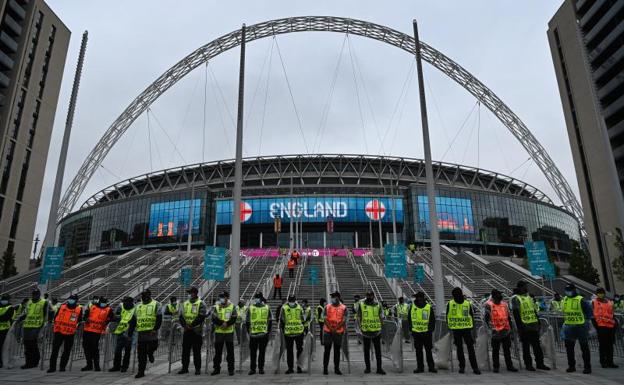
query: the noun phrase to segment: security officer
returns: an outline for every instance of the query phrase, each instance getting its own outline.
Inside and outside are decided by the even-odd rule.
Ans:
[[[354,302],[350,309],[350,312],[353,316],[353,320],[355,324],[355,330],[357,337],[357,342],[359,346],[362,342],[360,337],[362,333],[360,329],[360,323],[358,319],[360,302],[361,300],[360,295],[354,295]]]
[[[312,313],[312,309],[309,305],[307,299],[303,299],[301,302],[302,310],[303,308],[304,318],[304,335],[307,334],[310,329],[311,324],[313,317]]]
[[[41,298],[41,293],[37,288],[32,291],[31,299],[26,303],[25,312],[20,318],[22,322],[25,363],[21,368],[26,369],[34,368],[38,366],[40,358],[38,343],[38,339],[39,333],[48,316],[49,304],[47,300]]]
[[[388,319],[391,317],[391,310],[388,304],[384,301],[381,302],[381,303],[384,315],[385,318]]]
[[[178,374],[183,374],[188,373],[188,369],[190,361],[190,353],[192,348],[193,354],[193,358],[195,369],[195,375],[201,375],[201,359],[202,335],[203,323],[206,317],[207,311],[205,304],[198,296],[198,289],[192,286],[188,291],[189,299],[183,303],[182,312],[179,317],[180,324],[184,329],[182,344],[182,367]]]
[[[128,370],[131,353],[132,343],[132,334],[130,328],[132,322],[137,322],[134,317],[135,309],[134,302],[131,297],[125,297],[120,305],[116,310],[113,320],[118,323],[113,333],[116,337],[115,351],[113,361],[113,367],[109,369],[109,372],[114,372],[119,371],[124,373]],[[136,327],[136,325],[132,325],[133,331]]]
[[[220,374],[223,348],[225,344],[226,350],[226,356],[228,367],[228,373],[230,376],[234,375],[235,368],[234,347],[233,341],[234,335],[234,330],[237,316],[236,308],[229,300],[229,293],[226,291],[219,295],[217,304],[214,307],[212,322],[215,328],[214,330],[215,334],[213,368],[211,375],[216,375]]]
[[[15,310],[10,303],[10,297],[8,294],[4,294],[0,299],[0,368],[3,368],[2,353],[3,347],[6,336],[11,326]]]
[[[136,305],[133,320],[131,323],[130,336],[134,330],[131,328],[136,324],[137,340],[137,349],[138,371],[134,378],[141,378],[145,376],[145,371],[148,359],[152,363],[154,363],[154,354],[158,347],[158,331],[162,324],[162,315],[159,308],[160,306],[158,302],[152,299],[151,295],[151,291],[148,289],[141,293],[141,301]]]
[[[405,302],[404,297],[398,297],[398,303],[394,307],[394,313],[395,317],[401,321],[402,332],[405,342],[409,342],[409,333],[410,333],[408,321],[408,317],[409,305]]]
[[[341,297],[339,292],[330,293],[331,303],[325,306],[323,315],[324,321],[324,344],[323,367],[323,374],[327,376],[330,354],[333,346],[334,352],[334,373],[338,375],[343,375],[339,368],[340,360],[340,352],[343,338],[346,328],[346,323],[348,319],[348,312],[347,308],[341,301]]]
[[[324,310],[327,303],[325,299],[322,297],[319,301],[319,303],[316,307],[315,312],[315,319],[317,320],[319,329],[319,334],[320,344],[322,345],[324,344],[323,337],[324,315]]]
[[[524,281],[518,281],[516,289],[517,294],[512,297],[512,311],[522,345],[523,355],[526,370],[535,372],[536,368],[542,370],[550,370],[550,368],[544,364],[544,355],[539,341],[540,324],[533,299],[529,296],[527,283]],[[531,349],[533,350],[536,366],[533,365],[531,354]]]
[[[620,367],[613,362],[613,357],[615,338],[617,327],[617,322],[614,317],[614,313],[613,302],[609,300],[605,297],[606,294],[603,288],[596,289],[596,298],[592,301],[593,315],[592,322],[596,330],[599,344],[599,353],[601,366],[604,368],[617,368]]]
[[[482,374],[477,363],[474,345],[474,340],[472,334],[474,327],[474,315],[471,301],[465,299],[461,288],[455,287],[452,291],[452,299],[448,302],[446,311],[448,328],[452,331],[454,341],[457,351],[457,356],[459,363],[459,373],[464,373],[466,364],[463,348],[463,342],[467,347],[469,360],[474,374],[478,375]]]
[[[374,348],[376,361],[376,373],[382,375],[386,374],[382,367],[381,350],[380,340],[383,321],[383,313],[380,304],[375,301],[374,293],[370,291],[366,293],[366,300],[357,302],[357,315],[356,319],[362,334],[363,340],[365,367],[365,374],[371,373],[370,353],[371,347],[371,341]]]
[[[507,371],[514,372],[519,371],[513,365],[511,357],[511,321],[508,304],[502,300],[502,294],[499,290],[493,289],[491,293],[491,298],[486,302],[485,307],[484,321],[489,327],[491,334],[492,357],[493,367],[493,372],[498,374],[500,365],[499,362],[499,355],[500,347],[502,344]]]
[[[69,360],[74,341],[74,337],[77,329],[78,324],[82,319],[82,308],[78,303],[78,295],[71,295],[65,303],[59,306],[54,318],[53,337],[52,350],[49,363],[49,368],[47,373],[52,373],[56,371],[56,365],[59,351],[61,346],[63,346],[63,352],[61,356],[59,371],[63,373]]]
[[[19,319],[23,314],[27,304],[29,300],[28,298],[24,298],[21,303],[20,303],[14,307],[14,312],[13,316],[12,321],[15,321]]]
[[[242,324],[243,322],[246,318],[246,314],[247,308],[244,302],[243,301],[239,301],[238,305],[236,307],[236,311],[238,316],[236,320],[235,327],[235,331],[238,345],[242,344],[241,340],[242,336]]]
[[[559,293],[555,293],[554,296],[555,297],[551,300],[550,307],[550,311],[553,312],[561,312],[562,310],[561,297]]]
[[[584,367],[583,374],[591,374],[591,361],[588,340],[589,331],[588,329],[589,321],[592,317],[592,310],[591,305],[578,294],[574,284],[570,284],[565,287],[565,295],[562,302],[564,318],[564,323],[562,331],[566,349],[568,364],[567,373],[576,372],[575,348],[576,340],[578,340],[581,348],[582,356],[584,363]]]
[[[617,294],[615,294],[614,297],[614,308],[615,312],[621,313],[624,312],[624,298]]]
[[[84,323],[82,339],[83,346],[86,362],[86,366],[81,369],[81,371],[89,371],[91,370],[100,371],[99,352],[99,344],[101,336],[106,330],[107,324],[112,320],[114,315],[110,307],[107,302],[107,298],[99,297],[97,304],[93,304],[90,308],[85,309],[84,314]]]
[[[250,336],[249,346],[250,350],[250,366],[249,375],[255,375],[257,366],[259,374],[264,374],[265,353],[272,327],[272,317],[270,309],[265,300],[262,293],[258,293],[254,296],[254,300],[247,311],[245,325]]]
[[[410,306],[408,313],[408,324],[412,334],[415,348],[417,363],[417,367],[413,373],[420,373],[424,372],[423,349],[424,347],[429,372],[433,373],[437,373],[432,353],[433,344],[432,339],[432,335],[435,329],[435,313],[431,304],[427,303],[423,291],[415,292],[413,302]]]
[[[280,327],[284,335],[286,347],[288,369],[284,374],[290,374],[294,373],[294,356],[293,348],[296,343],[297,362],[303,350],[304,322],[305,321],[304,317],[303,308],[296,302],[296,298],[294,295],[290,295],[286,304],[281,307]],[[297,373],[302,373],[302,369],[297,365]]]

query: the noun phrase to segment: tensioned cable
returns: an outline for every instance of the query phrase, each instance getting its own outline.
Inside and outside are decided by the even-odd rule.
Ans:
[[[179,141],[187,119],[193,102],[195,99],[195,94],[197,90],[197,88],[201,79],[201,76],[197,76],[191,95],[183,116],[182,123],[176,134],[176,138],[175,143],[177,145]],[[199,74],[199,71],[196,72]]]
[[[475,103],[467,116],[461,125],[459,129],[441,158],[440,161],[442,162],[461,132],[462,132],[468,120],[471,116],[477,106],[477,102],[475,102]]]
[[[309,149],[306,141],[305,136],[303,129],[301,120],[298,109],[297,109],[292,89],[287,73],[286,69],[277,38],[275,38],[275,43],[283,72],[287,85],[292,103],[297,120],[299,130],[302,137],[303,143],[307,154],[309,154]]]
[[[206,135],[206,119],[207,97],[207,87],[208,81],[207,62],[204,69],[204,91],[203,110],[202,133],[202,163],[206,162],[205,161],[205,155]]]
[[[163,161],[162,155],[159,148],[158,143],[158,141],[154,141],[154,145],[155,151],[157,155],[161,166],[160,168],[163,169],[165,168],[165,165]],[[152,113],[151,108],[148,108],[146,111],[147,114]]]
[[[118,181],[122,179],[110,170],[107,168],[102,164],[100,164],[100,167],[106,171],[115,178],[116,181]]]
[[[442,128],[447,144],[448,145],[450,145],[450,139],[449,141],[448,131],[442,114],[434,92],[433,93],[433,89],[431,86],[430,82],[427,82],[428,78],[425,78],[425,84],[427,87],[431,96],[431,100],[432,100]],[[414,61],[411,62],[414,63]]]
[[[135,128],[133,131],[129,145],[125,153],[124,159],[122,163],[121,162],[121,167],[125,167],[125,166],[128,162],[129,156],[131,152],[134,141],[137,135],[139,130]]]
[[[528,158],[518,166],[512,170],[509,174],[509,176],[512,176],[515,172],[532,159],[530,156],[529,158]]]
[[[265,121],[269,89],[272,65],[273,48],[275,44],[275,37],[274,35],[271,44],[271,50],[269,56],[269,60],[267,72],[266,86],[264,95],[263,108],[259,133],[259,140],[258,155],[262,155],[262,140]]]
[[[399,115],[397,121],[396,126],[389,151],[391,154],[394,147],[395,142],[398,135],[399,129],[408,99],[407,96],[412,86],[414,77],[416,71],[413,70],[408,81],[407,87],[404,95],[403,102],[399,111]]]
[[[220,107],[221,103],[217,94],[217,89],[223,98],[223,94],[210,65],[209,62],[206,62],[206,67],[208,72],[215,81],[216,87],[211,87],[213,96],[215,100],[216,106],[217,111],[219,116],[221,125],[228,148],[228,149],[233,155],[233,150],[229,138],[224,116],[222,111]],[[224,99],[222,100],[225,105],[225,109],[229,112],[227,105]],[[231,123],[234,124],[233,120],[231,120]],[[229,119],[232,119],[231,114]]]
[[[152,115],[158,126],[165,135],[165,136],[173,146],[173,147],[175,151],[183,162],[183,164],[187,164],[186,160],[185,159],[179,149],[173,142],[167,132],[164,128],[155,114],[151,108],[149,112],[152,114]]]
[[[355,68],[350,44],[348,39],[347,44],[352,70],[353,78],[356,94],[358,109],[361,122],[361,125],[364,142],[366,153],[369,153],[366,135],[366,127],[361,104],[359,89]]]
[[[149,154],[150,168],[150,172],[153,172],[153,163],[152,154],[151,137],[150,126],[149,111],[149,107],[146,112],[147,120],[147,130],[148,136]]]
[[[409,68],[406,74],[404,82],[400,91],[399,96],[397,100],[389,121],[388,125],[380,143],[384,143],[391,129],[396,115],[403,101],[403,105],[405,105],[403,98],[407,96],[407,88],[409,87],[408,83],[411,81],[413,74],[415,66],[415,61],[411,59]],[[389,153],[391,153],[391,149],[389,149]],[[381,146],[379,150],[381,150]]]
[[[470,145],[474,131],[475,131],[476,121],[476,113],[472,125],[471,123],[471,127],[468,139],[466,142],[466,146],[463,153],[462,158],[460,163],[463,164],[465,163],[465,159],[469,149],[470,149]]]
[[[506,170],[509,173],[511,169],[509,162],[507,158],[507,154],[503,151],[503,147],[499,139],[496,128],[494,128],[493,131],[497,146],[499,152],[504,162],[505,162]]]
[[[269,56],[272,52],[273,41],[272,40],[270,47],[267,48],[261,67],[260,71],[260,76],[256,84],[256,86],[252,95],[251,103],[249,105],[245,118],[245,127],[249,127],[249,120],[254,108],[257,95],[263,80],[264,69],[265,69]]]

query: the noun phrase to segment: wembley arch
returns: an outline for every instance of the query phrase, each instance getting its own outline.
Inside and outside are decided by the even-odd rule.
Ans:
[[[71,212],[89,181],[108,153],[135,120],[161,95],[194,69],[224,52],[241,44],[241,30],[235,30],[212,41],[195,50],[167,70],[134,99],[130,104],[109,127],[86,158],[66,190],[60,203],[57,215],[57,222]],[[522,145],[545,176],[565,208],[577,218],[582,228],[583,218],[582,209],[570,186],[544,148],[517,115],[492,91],[460,65],[426,43],[421,42],[422,59],[427,62],[463,87],[492,112]],[[298,32],[329,32],[346,33],[373,39],[394,46],[411,54],[416,54],[414,37],[385,26],[365,21],[347,18],[326,16],[304,16],[278,19],[259,23],[246,27],[245,43],[277,35]]]

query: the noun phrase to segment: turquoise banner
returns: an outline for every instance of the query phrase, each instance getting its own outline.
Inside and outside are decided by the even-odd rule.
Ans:
[[[205,250],[204,263],[204,270],[203,275],[204,279],[208,280],[223,281],[225,273],[225,248],[208,246]]]
[[[406,278],[408,274],[407,275],[406,252],[406,248],[405,244],[386,244],[384,248],[385,266],[385,276],[389,278]]]

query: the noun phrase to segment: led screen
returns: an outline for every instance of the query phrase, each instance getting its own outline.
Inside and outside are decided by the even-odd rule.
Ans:
[[[180,200],[176,201],[170,201],[166,202],[152,203],[150,207],[150,216],[148,237],[152,238],[169,237],[176,237],[188,234],[189,210],[190,211],[191,200]],[[201,203],[201,199],[195,199],[193,206],[193,215],[192,234],[199,234]]]
[[[446,197],[435,197],[436,209],[438,220],[437,226],[440,231],[447,232],[469,234],[474,233],[474,225],[472,211],[472,203],[470,199],[466,199]],[[419,222],[425,225],[426,229],[430,229],[428,200],[427,196],[418,196],[418,202]]]

